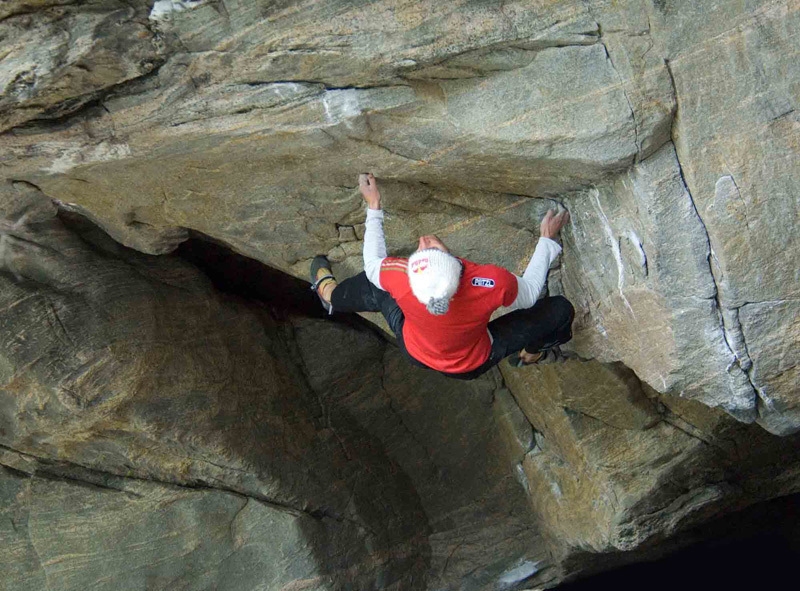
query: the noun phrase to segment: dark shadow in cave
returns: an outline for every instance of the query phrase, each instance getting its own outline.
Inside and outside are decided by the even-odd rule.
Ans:
[[[310,288],[310,282],[293,276],[234,251],[226,245],[204,234],[191,230],[189,239],[181,244],[174,254],[189,262],[204,273],[218,291],[267,306],[273,318],[280,322],[294,316],[322,319],[350,326],[358,330],[368,330],[387,342],[396,345],[395,339],[369,321],[354,313],[336,313],[329,315],[322,307],[317,296]]]
[[[190,239],[181,244],[174,253],[203,271],[217,290],[268,306],[273,317],[280,322],[291,316],[299,316],[322,319],[347,325],[362,330],[367,329],[390,343],[395,343],[394,338],[357,314],[342,313],[330,315],[323,309],[316,294],[310,289],[310,282],[295,277],[249,257],[236,253],[227,246],[200,232],[190,231]]]
[[[657,560],[632,564],[557,587],[561,591],[595,591],[599,589],[613,589],[617,591],[637,591],[644,589],[655,591],[726,589],[733,591],[756,589],[777,589],[791,586],[797,575],[797,565],[800,560],[800,493],[754,505],[741,511],[723,516],[678,536],[678,542],[667,540],[666,545],[682,544],[682,547]]]
[[[257,260],[235,253],[229,248],[200,233],[192,231],[190,239],[180,245],[175,254],[188,261],[203,271],[219,291],[264,303],[282,316],[294,314],[308,317],[323,318],[328,315],[322,308],[316,295],[309,288],[309,283],[266,265]]]
[[[362,474],[350,481],[354,501],[358,509],[358,515],[372,531],[368,534],[376,548],[371,559],[376,565],[393,557],[381,567],[376,567],[375,588],[393,588],[410,591],[423,588],[425,572],[430,563],[429,525],[412,482],[399,465],[388,457],[380,440],[366,432],[344,407],[327,398],[323,403],[329,407],[323,413],[323,431],[335,431],[335,437],[345,449],[346,459]],[[219,292],[268,308],[270,316],[291,333],[291,317],[301,316],[339,323],[385,336],[379,329],[355,314],[328,315],[321,306],[315,293],[309,289],[309,283],[231,250],[228,246],[198,232],[191,232],[190,239],[182,244],[174,254],[201,270]],[[351,519],[347,516],[332,517],[319,514],[319,524],[303,521],[301,525],[310,540],[319,539],[319,529],[326,530],[326,543],[313,545],[317,562],[326,575],[335,578],[358,566],[347,562],[358,554],[352,549],[345,550],[346,540],[339,540],[339,521]],[[286,345],[295,359],[300,358],[293,335],[287,334]],[[358,588],[356,573],[352,573],[352,589]],[[366,584],[365,578],[360,576],[360,584]],[[343,467],[342,474],[348,473],[348,469]]]
[[[226,481],[214,477],[214,471],[175,479],[183,486],[225,490],[271,503],[298,516],[297,525],[315,566],[319,585],[339,589],[393,588],[399,591],[419,591],[430,563],[429,524],[409,475],[388,457],[381,440],[365,431],[346,411],[329,403],[326,412],[320,412],[321,401],[300,372],[294,341],[285,334],[282,318],[294,314],[321,317],[325,315],[308,284],[196,236],[175,255],[155,256],[124,248],[85,217],[61,210],[56,229],[62,224],[78,238],[69,246],[103,268],[107,262],[116,275],[91,277],[99,299],[113,293],[113,286],[126,286],[126,295],[151,294],[146,285],[155,283],[160,290],[149,311],[159,331],[178,326],[207,337],[202,328],[203,322],[236,324],[239,312],[247,313],[251,323],[220,344],[209,339],[186,353],[193,365],[171,365],[168,359],[161,369],[167,390],[153,389],[154,395],[136,398],[134,413],[177,437],[193,438],[198,427],[219,448],[229,450],[247,466]],[[214,351],[227,348],[231,356],[231,377],[224,388],[180,387],[180,372],[191,371],[201,363],[215,372]],[[179,307],[193,305],[207,297],[205,281],[193,282],[199,270],[223,293],[213,318],[185,313]],[[246,550],[230,564],[243,581],[270,566],[259,562]],[[99,317],[98,326],[112,334],[112,325],[140,326],[133,314]],[[201,438],[192,440],[203,454],[209,449]],[[225,457],[220,464],[206,463],[225,470],[231,457]],[[165,305],[172,305],[177,312],[173,324]],[[64,296],[78,300],[68,289]],[[60,270],[62,259],[53,264]],[[263,363],[247,364],[252,359]]]

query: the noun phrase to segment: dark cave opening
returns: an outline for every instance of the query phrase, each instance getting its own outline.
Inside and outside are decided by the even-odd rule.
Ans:
[[[279,316],[291,314],[320,318],[327,316],[313,291],[309,289],[310,283],[268,266],[257,260],[239,254],[208,237],[196,232],[191,232],[191,238],[180,245],[175,254],[201,269],[219,291],[262,303],[268,306]]]
[[[716,518],[663,543],[667,548],[654,548],[660,557],[653,560],[629,564],[556,587],[564,591],[583,591],[612,588],[616,591],[637,591],[644,588],[655,591],[723,589],[738,590],[783,587],[796,577],[797,565],[800,560],[800,493],[752,505],[740,511]]]

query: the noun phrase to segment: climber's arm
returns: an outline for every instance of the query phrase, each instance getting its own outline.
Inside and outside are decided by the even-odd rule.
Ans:
[[[518,295],[514,302],[508,307],[513,310],[518,309],[529,308],[535,304],[545,284],[550,265],[558,256],[562,249],[553,239],[557,236],[559,232],[569,221],[569,213],[565,210],[555,215],[554,210],[549,210],[542,221],[540,229],[540,237],[533,255],[521,277],[517,276],[518,284]]]
[[[517,276],[518,288],[518,295],[514,302],[508,307],[512,310],[528,308],[534,305],[544,287],[550,265],[558,256],[562,249],[556,242],[549,238],[541,237],[522,277]]]
[[[364,268],[368,279],[376,286],[382,289],[380,282],[381,261],[387,256],[383,226],[384,217],[380,202],[381,198],[374,176],[370,174],[360,174],[359,179],[359,187],[362,195],[368,206],[366,218],[363,250]]]
[[[364,267],[367,277],[375,286],[382,289],[379,279],[380,275],[381,263],[387,255],[383,230],[383,211],[379,209],[368,209],[366,218],[363,251]]]

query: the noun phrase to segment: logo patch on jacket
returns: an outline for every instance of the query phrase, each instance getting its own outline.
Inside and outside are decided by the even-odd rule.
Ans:
[[[471,282],[473,286],[479,287],[490,288],[495,287],[495,282],[493,279],[487,278],[478,277],[474,277]]]

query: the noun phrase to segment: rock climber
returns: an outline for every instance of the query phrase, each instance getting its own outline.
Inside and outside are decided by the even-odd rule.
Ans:
[[[312,288],[328,312],[381,312],[397,339],[398,346],[411,363],[432,369],[453,378],[468,380],[476,378],[508,356],[512,365],[542,364],[564,360],[559,345],[570,341],[574,309],[568,300],[561,296],[538,298],[544,288],[549,268],[562,249],[554,240],[569,220],[569,212],[549,210],[541,222],[539,241],[523,275],[519,277],[496,265],[482,265],[454,256],[437,236],[420,236],[418,248],[409,258],[388,257],[385,243],[380,193],[373,174],[360,174],[358,186],[367,206],[363,251],[364,271],[337,284],[328,260],[323,254],[314,258],[311,265]],[[489,317],[501,306],[513,311],[492,321]]]

